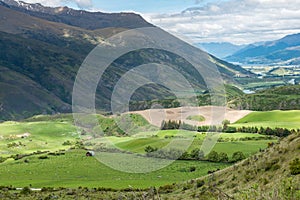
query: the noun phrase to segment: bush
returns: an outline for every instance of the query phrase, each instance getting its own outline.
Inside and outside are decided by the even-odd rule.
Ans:
[[[290,170],[292,175],[295,175],[300,174],[300,162],[299,158],[294,159],[292,162],[290,162],[289,166],[290,164]]]
[[[191,166],[189,169],[190,172],[192,172],[196,171],[196,167],[195,166]]]
[[[27,186],[23,188],[20,193],[26,195],[30,194],[31,193],[31,189]]]
[[[176,185],[166,185],[159,187],[159,192],[162,193],[170,193],[174,190],[175,186]]]
[[[149,153],[157,151],[157,148],[155,148],[151,146],[146,146],[144,150],[145,150],[146,153]]]
[[[234,162],[240,161],[246,158],[244,154],[240,151],[238,151],[234,153],[233,152],[232,159],[231,161]]]
[[[202,160],[204,157],[204,152],[198,148],[194,149],[193,149],[190,155],[191,155],[192,158],[196,160]]]
[[[280,168],[280,165],[277,164],[279,161],[278,157],[277,159],[273,159],[271,162],[267,162],[265,167],[265,171],[272,170],[276,170]]]
[[[39,155],[38,159],[48,159],[48,156],[44,155],[40,156]]]
[[[187,160],[191,158],[191,155],[187,152],[186,151],[184,152],[183,153],[180,157],[179,159],[182,160]]]
[[[219,155],[219,162],[228,162],[229,159],[227,154],[223,152],[222,151]]]
[[[207,160],[208,158],[208,161],[214,162],[218,162],[219,160],[219,154],[215,151],[211,151],[208,155]]]
[[[7,159],[0,156],[0,163],[4,162],[4,161]]]
[[[198,187],[196,188],[202,187],[205,183],[205,181],[203,180],[197,180],[196,186]]]
[[[68,140],[62,143],[64,144],[61,145],[65,146],[69,146],[73,144]]]

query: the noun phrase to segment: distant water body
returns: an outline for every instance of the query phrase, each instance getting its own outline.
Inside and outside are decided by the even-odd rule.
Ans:
[[[242,91],[246,94],[254,94],[255,92],[256,91],[248,90],[244,90]]]

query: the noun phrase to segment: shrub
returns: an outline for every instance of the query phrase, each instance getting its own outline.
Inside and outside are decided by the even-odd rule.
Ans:
[[[197,188],[202,187],[205,183],[205,181],[203,180],[197,180],[196,184]]]
[[[193,149],[190,155],[191,155],[192,158],[196,160],[202,160],[204,157],[204,152],[198,148],[194,149]]]
[[[222,151],[219,155],[219,162],[228,162],[229,159],[227,154],[223,152]]]
[[[273,171],[280,169],[280,165],[279,164],[275,164],[272,168],[272,170],[275,170]]]
[[[38,159],[48,159],[48,156],[44,155],[40,156],[39,155]]]
[[[73,144],[68,140],[62,143],[64,144],[61,145],[65,146],[69,146]]]
[[[240,151],[236,151],[238,152],[233,153],[232,158],[232,162],[236,162],[242,160],[246,158],[244,154]]]
[[[269,183],[269,182],[266,178],[262,178],[261,177],[260,182],[264,184],[262,185],[265,185]]]
[[[0,156],[0,163],[4,162],[6,159]]]
[[[290,164],[290,170],[292,175],[295,175],[300,174],[300,162],[299,158],[294,159],[292,162],[290,162],[289,166]]]
[[[162,193],[170,193],[174,190],[175,186],[176,185],[166,185],[159,187],[159,192]]]
[[[155,148],[151,146],[146,146],[145,149],[146,154],[147,153],[151,153],[152,152],[157,151],[157,148]]]
[[[26,195],[30,194],[31,193],[31,189],[27,186],[23,188],[20,193]]]
[[[196,171],[196,167],[195,166],[191,166],[189,169],[190,172],[192,172]]]
[[[280,168],[280,165],[277,164],[279,161],[278,157],[277,159],[273,159],[271,162],[267,162],[265,167],[265,171],[267,171],[271,169],[272,170],[276,170]]]
[[[208,155],[207,160],[208,158],[208,161],[214,162],[218,162],[219,160],[219,154],[215,151],[211,151]]]
[[[180,157],[179,159],[182,160],[187,160],[191,158],[191,155],[187,152],[186,151],[184,152],[183,153]]]

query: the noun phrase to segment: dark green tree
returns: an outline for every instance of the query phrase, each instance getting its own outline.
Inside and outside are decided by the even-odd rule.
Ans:
[[[208,161],[214,162],[218,162],[219,160],[219,154],[215,151],[211,151],[208,155],[207,157]]]
[[[219,162],[228,162],[229,159],[227,153],[222,152],[220,153],[219,154]]]
[[[204,157],[204,152],[198,148],[194,149],[191,151],[191,157],[196,160],[202,160]]]
[[[152,152],[157,151],[157,148],[155,148],[151,146],[146,146],[145,149],[146,154],[147,153],[151,153]]]
[[[232,162],[236,162],[242,160],[246,158],[244,154],[240,151],[236,151],[238,152],[234,152],[232,156]]]

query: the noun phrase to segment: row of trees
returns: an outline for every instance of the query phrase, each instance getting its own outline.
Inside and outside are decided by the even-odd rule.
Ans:
[[[267,128],[262,127],[258,128],[259,127],[241,127],[235,128],[237,127],[228,126],[230,122],[227,120],[224,121],[222,126],[218,126],[214,125],[210,126],[204,125],[206,126],[196,126],[188,124],[185,123],[179,120],[180,121],[174,121],[171,120],[167,121],[162,121],[161,128],[161,130],[171,130],[178,129],[194,131],[203,132],[217,132],[234,133],[238,132],[247,133],[256,133],[266,135],[271,135],[281,137],[285,137],[289,135],[300,131],[298,128],[298,130],[294,130],[294,129],[290,130],[285,128],[275,128],[265,127]]]
[[[203,151],[198,148],[192,150],[191,152],[184,151],[177,149],[158,149],[154,147],[150,146],[146,146],[148,147],[145,147],[146,156],[151,157],[166,159],[170,159],[189,160],[210,161],[211,162],[225,162],[223,163],[230,162],[236,162],[242,160],[246,158],[244,154],[240,151],[234,152],[232,156],[230,159],[227,153],[221,152],[219,153],[215,151],[211,151],[207,156],[205,156]]]

